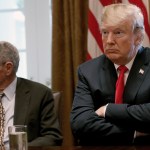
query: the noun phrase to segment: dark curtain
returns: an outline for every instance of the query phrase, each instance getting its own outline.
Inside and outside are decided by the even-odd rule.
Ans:
[[[87,45],[87,27],[88,5],[88,0],[52,0],[52,18],[53,22],[52,37],[52,90],[55,91],[61,91],[62,93],[61,108],[61,121],[60,121],[62,129],[63,136],[64,138],[63,145],[73,145],[75,140],[73,138],[70,126],[70,113],[76,85],[77,79],[77,69],[78,65],[86,61]]]

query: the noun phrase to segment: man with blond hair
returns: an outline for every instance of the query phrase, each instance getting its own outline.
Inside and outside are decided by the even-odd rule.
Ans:
[[[145,32],[143,15],[141,11],[137,6],[130,4],[123,4],[114,4],[104,7],[100,23],[100,27],[102,38],[104,54],[96,58],[81,64],[78,69],[78,82],[74,98],[71,114],[71,126],[74,136],[79,139],[81,145],[104,145],[137,144],[148,144],[150,140],[149,132],[150,120],[150,48],[142,46]]]

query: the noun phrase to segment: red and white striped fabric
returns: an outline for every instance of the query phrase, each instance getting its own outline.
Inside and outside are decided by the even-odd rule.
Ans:
[[[90,59],[94,58],[102,54],[103,52],[102,40],[101,37],[99,27],[100,17],[103,7],[110,4],[115,3],[121,2],[124,3],[131,3],[136,5],[141,8],[142,11],[144,15],[144,21],[146,34],[145,37],[143,44],[143,46],[145,46],[150,47],[150,31],[149,16],[149,0],[89,0],[88,20],[88,51],[87,60]]]

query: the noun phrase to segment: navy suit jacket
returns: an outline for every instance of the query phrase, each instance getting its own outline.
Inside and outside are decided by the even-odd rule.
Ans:
[[[115,86],[117,78],[116,70],[113,63],[104,55],[86,62],[80,65],[78,69],[78,82],[76,90],[72,107],[71,116],[71,125],[74,136],[80,140],[80,144],[84,145],[119,144],[132,144],[135,130],[148,132],[150,130],[147,123],[145,125],[145,120],[150,124],[150,104],[148,104],[150,101],[150,48],[141,48],[138,52],[131,69],[126,83],[123,98],[123,105],[117,105],[113,104],[115,100]],[[95,112],[96,109],[108,103],[108,109],[106,110],[106,114],[105,118],[99,117]],[[136,107],[132,105],[137,104]],[[141,104],[145,104],[141,107]],[[131,107],[129,112],[129,106]]]
[[[56,115],[54,111],[54,101],[53,96],[51,90],[47,87],[39,83],[34,82],[26,79],[21,78],[17,78],[16,96],[15,101],[14,120],[14,124],[17,125],[27,125],[28,131],[28,141],[30,146],[34,146],[61,145],[62,141],[62,137],[60,131],[58,121]]]

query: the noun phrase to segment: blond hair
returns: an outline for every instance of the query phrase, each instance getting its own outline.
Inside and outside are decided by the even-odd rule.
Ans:
[[[107,24],[111,25],[115,25],[122,21],[124,21],[126,19],[131,19],[132,23],[133,23],[133,27],[134,29],[137,28],[142,28],[140,29],[145,30],[144,23],[144,18],[140,8],[135,5],[131,4],[127,4],[119,3],[117,4],[112,4],[105,7],[104,7],[101,18],[101,24],[105,21],[107,21]]]

